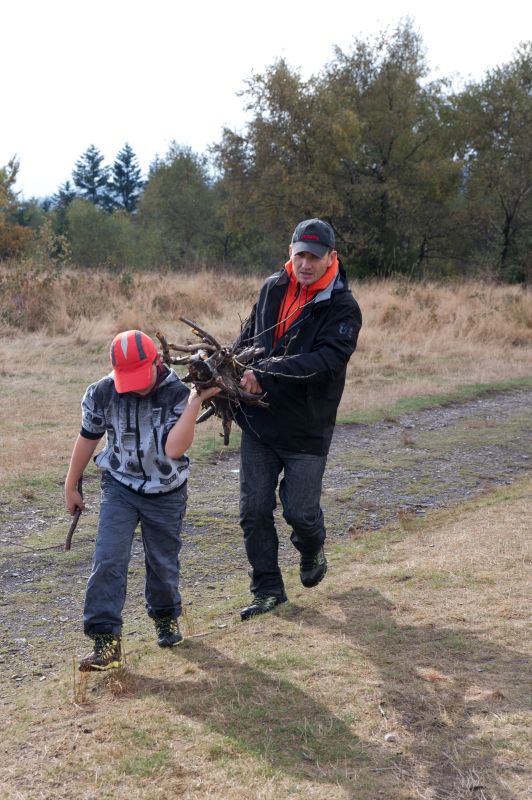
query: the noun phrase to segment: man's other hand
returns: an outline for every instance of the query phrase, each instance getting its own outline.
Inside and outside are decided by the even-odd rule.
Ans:
[[[241,388],[248,392],[252,394],[262,394],[263,390],[257,378],[252,370],[246,370],[243,375],[241,379],[240,384]]]

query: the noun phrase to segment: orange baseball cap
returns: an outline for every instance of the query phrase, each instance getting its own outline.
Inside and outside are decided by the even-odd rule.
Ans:
[[[158,351],[152,339],[144,333],[138,330],[129,330],[116,335],[111,345],[110,352],[110,360],[113,367],[113,375],[116,389],[119,394],[133,391],[141,391],[149,387],[152,380],[152,365],[158,362]]]

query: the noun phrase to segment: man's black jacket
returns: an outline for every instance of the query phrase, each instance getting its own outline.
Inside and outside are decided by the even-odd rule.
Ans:
[[[254,344],[265,348],[266,358],[252,367],[264,391],[269,407],[265,409],[243,403],[236,416],[239,425],[265,443],[291,451],[324,455],[328,453],[335,423],[337,410],[344,387],[347,363],[355,349],[362,320],[360,310],[348,287],[346,275],[340,262],[339,272],[332,285],[319,292],[277,343],[273,343],[274,330],[289,278],[284,268],[267,279],[261,289],[258,300],[243,328],[238,344],[242,346]]]

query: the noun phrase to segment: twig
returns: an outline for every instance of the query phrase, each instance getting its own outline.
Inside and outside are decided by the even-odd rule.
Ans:
[[[194,322],[184,317],[179,317],[180,321],[181,321],[190,326],[196,334],[204,338],[206,342],[212,345],[217,349],[222,349],[221,346],[214,337],[199,326]]]
[[[66,538],[64,547],[65,551],[69,551],[71,547],[72,538],[80,517],[82,512],[82,508],[77,507],[75,512],[68,532]],[[81,475],[77,483],[77,490],[82,498],[83,496],[82,492],[83,480],[83,476]]]

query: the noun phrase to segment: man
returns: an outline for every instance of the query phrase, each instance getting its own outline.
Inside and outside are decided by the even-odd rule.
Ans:
[[[278,539],[273,516],[276,503],[276,490],[280,474],[284,473],[278,489],[284,517],[292,529],[291,540],[300,554],[300,579],[305,588],[313,587],[322,580],[328,568],[323,546],[326,534],[320,500],[323,475],[345,379],[347,363],[355,348],[362,321],[359,307],[348,288],[346,275],[336,252],[334,231],[329,224],[319,219],[308,219],[297,224],[289,249],[290,259],[281,270],[265,281],[250,317],[245,323],[239,341],[240,346],[253,345],[265,347],[266,358],[244,373],[240,385],[251,393],[264,394],[269,408],[247,405],[239,409],[237,420],[242,429],[241,460],[240,524],[243,530],[247,556],[252,568],[251,590],[254,600],[240,612],[242,620],[267,612],[287,600],[278,558]]]

